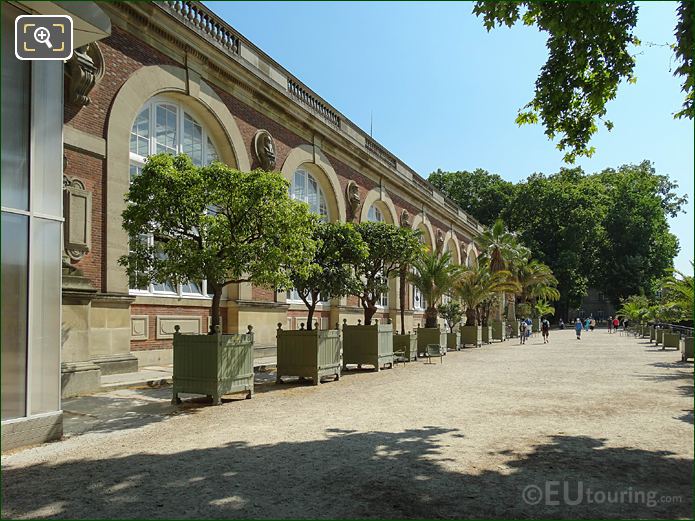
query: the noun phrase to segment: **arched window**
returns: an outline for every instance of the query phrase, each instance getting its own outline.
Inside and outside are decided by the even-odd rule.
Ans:
[[[296,170],[293,176],[290,188],[290,194],[292,198],[308,204],[312,212],[319,215],[323,221],[329,221],[328,208],[324,194],[318,181],[312,174],[302,168]]]
[[[130,178],[140,174],[147,156],[158,153],[166,153],[175,154],[184,153],[190,156],[194,164],[199,166],[206,165],[218,159],[217,150],[206,130],[181,104],[174,100],[164,97],[158,96],[153,98],[144,105],[132,126],[130,136]],[[174,296],[190,296],[207,297],[206,285],[205,281],[180,284],[176,285],[168,282],[151,282],[148,287],[136,288],[131,282],[131,290],[140,293],[151,293]],[[152,243],[153,237],[145,235],[138,239]]]
[[[414,285],[411,285],[412,289],[413,302],[412,303],[412,309],[417,311],[421,311],[426,308],[426,304],[422,295],[422,291]],[[421,233],[419,237],[421,244],[426,244],[424,233]],[[417,271],[414,267],[410,269],[415,273],[417,273]]]
[[[385,220],[383,215],[381,211],[375,205],[371,205],[368,211],[367,220],[370,222],[384,222]]]

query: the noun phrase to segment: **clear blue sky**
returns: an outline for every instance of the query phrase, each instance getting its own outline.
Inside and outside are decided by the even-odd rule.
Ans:
[[[534,172],[553,173],[563,166],[562,155],[545,136],[541,126],[518,127],[514,122],[516,111],[532,98],[534,82],[547,54],[544,34],[531,27],[498,28],[488,34],[472,12],[472,2],[206,2],[218,14],[368,133],[373,112],[373,137],[426,178],[435,169],[454,170],[486,169],[514,182]],[[686,213],[671,221],[672,231],[679,237],[681,248],[675,267],[690,272],[689,259],[693,259],[693,121],[671,118],[681,105],[680,81],[669,70],[675,67],[672,51],[666,47],[642,45],[637,56],[637,85],[621,85],[616,99],[608,104],[608,117],[616,124],[612,132],[602,130],[593,141],[598,153],[577,163],[589,172],[650,159],[659,173],[666,173],[680,184],[680,191],[689,195]],[[641,3],[636,34],[643,42],[672,43],[676,2]]]

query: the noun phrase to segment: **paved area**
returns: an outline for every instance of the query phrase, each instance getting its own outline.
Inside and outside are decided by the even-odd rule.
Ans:
[[[94,421],[64,440],[2,456],[2,518],[434,518],[531,518],[690,518],[692,514],[693,416],[693,364],[680,362],[680,353],[658,349],[641,340],[595,331],[576,341],[572,331],[553,332],[547,345],[538,336],[522,347],[512,341],[448,354],[442,364],[412,363],[379,373],[354,371],[318,387],[301,384],[274,385],[272,372],[252,400],[230,398],[217,408],[196,399],[171,408],[167,388],[111,391],[92,399],[137,406]]]

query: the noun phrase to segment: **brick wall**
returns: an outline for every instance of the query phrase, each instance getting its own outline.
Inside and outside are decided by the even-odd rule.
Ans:
[[[105,242],[105,235],[103,214],[104,174],[104,161],[100,159],[84,153],[66,149],[64,153],[67,159],[66,175],[77,178],[84,183],[86,189],[92,193],[91,250],[77,262],[72,262],[76,267],[83,271],[84,275],[89,278],[96,289],[103,290],[102,283],[105,279],[103,257]]]
[[[202,328],[204,333],[207,329],[208,319],[210,316],[210,306],[200,307],[194,307],[170,305],[131,305],[131,315],[145,315],[149,316],[148,332],[148,340],[131,340],[131,350],[166,349],[172,349],[172,339],[163,339],[159,340],[156,338],[157,316],[189,316],[202,317]],[[226,313],[222,312],[222,323],[223,331],[226,331]]]

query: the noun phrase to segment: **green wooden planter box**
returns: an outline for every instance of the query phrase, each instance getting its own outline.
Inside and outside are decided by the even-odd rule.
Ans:
[[[281,383],[281,376],[294,376],[312,378],[314,385],[319,385],[323,376],[335,376],[337,381],[340,377],[340,336],[338,330],[307,330],[285,331],[278,329],[277,334],[277,371],[276,382]]]
[[[681,353],[682,361],[686,361],[687,359],[694,358],[694,341],[693,337],[685,337],[680,339],[680,349]]]
[[[393,326],[389,324],[384,325],[377,324],[369,326],[359,325],[343,325],[343,369],[347,369],[347,364],[372,365],[377,372],[386,364],[393,368]]]
[[[641,335],[639,335],[643,338],[645,338],[649,336],[649,327],[646,325],[642,325],[641,328]]]
[[[482,326],[461,326],[459,330],[461,337],[461,345],[465,347],[465,346],[482,347]]]
[[[176,324],[173,342],[173,390],[172,403],[180,403],[179,393],[192,393],[210,396],[216,405],[220,404],[222,395],[238,392],[247,392],[247,398],[251,398],[254,390],[253,355],[253,334],[236,334],[191,335],[179,333],[179,326]]]
[[[492,329],[492,340],[505,341],[507,332],[507,325],[506,321],[492,321],[491,325]]]
[[[447,350],[451,350],[460,351],[461,347],[461,337],[460,332],[456,332],[446,333],[446,346]]]
[[[488,344],[492,342],[492,326],[488,325],[489,326],[481,326],[482,328],[482,342]]]
[[[680,334],[667,331],[664,331],[663,336],[663,348],[674,348],[678,349],[680,346]]]
[[[656,330],[654,326],[650,326],[649,329],[649,336],[650,342],[654,342],[656,338]]]
[[[663,341],[663,334],[665,330],[660,328],[658,329],[656,329],[656,345],[658,345],[662,343]]]
[[[403,351],[405,359],[408,361],[413,361],[417,359],[417,334],[393,334],[393,351]]]
[[[437,344],[444,348],[447,346],[447,336],[446,332],[437,327],[438,328],[417,328],[417,346],[418,356],[426,356],[427,348],[427,344]],[[443,352],[447,352],[445,348]]]

